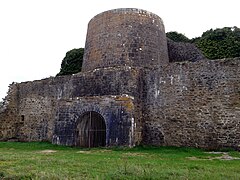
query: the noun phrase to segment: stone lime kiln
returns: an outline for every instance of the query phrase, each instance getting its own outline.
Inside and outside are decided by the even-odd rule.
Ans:
[[[47,141],[57,144],[84,147],[111,146],[134,146],[140,144],[163,146],[188,146],[215,149],[225,147],[239,148],[240,144],[240,63],[239,58],[232,59],[212,60],[206,60],[194,45],[174,42],[167,40],[162,20],[156,15],[145,10],[133,9],[115,9],[98,14],[89,22],[82,71],[74,75],[55,77],[29,82],[15,83],[10,86],[4,105],[0,110],[0,141]]]

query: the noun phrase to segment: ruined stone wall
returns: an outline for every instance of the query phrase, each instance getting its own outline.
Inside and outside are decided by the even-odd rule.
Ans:
[[[96,69],[93,71],[86,72],[68,76],[62,76],[54,77],[46,79],[29,82],[19,83],[20,93],[20,98],[28,97],[29,95],[33,95],[46,97],[57,98],[57,99],[87,96],[95,96],[110,95],[108,94],[114,95],[123,94],[136,95],[137,82],[139,74],[138,70],[128,66],[124,67],[114,68]]]
[[[240,144],[240,58],[226,59],[213,61],[205,60],[192,63],[190,62],[172,63],[163,70],[150,70],[145,72],[145,104],[143,114],[145,120],[144,137],[144,143],[157,145],[180,146],[187,146],[209,148],[217,149],[223,147],[232,147],[239,148]]]
[[[136,123],[134,116],[134,108],[133,97],[126,95],[119,96],[98,96],[86,97],[74,98],[70,100],[63,100],[59,101],[58,106],[58,111],[55,126],[55,131],[52,142],[55,144],[59,144],[63,145],[74,146],[76,143],[76,132],[77,124],[83,114],[87,112],[93,111],[99,113],[104,119],[106,126],[106,146],[131,146],[135,145],[138,140],[135,136],[137,130]]]
[[[83,72],[97,68],[106,67],[114,67],[127,65],[133,67],[150,67],[154,65],[162,65],[168,63],[168,57],[167,42],[163,23],[160,17],[154,14],[144,10],[134,9],[116,9],[101,13],[96,16],[89,22],[87,35],[82,69]]]
[[[106,138],[106,145],[134,145],[141,143],[152,145],[189,146],[217,149],[223,147],[240,147],[240,58],[211,61],[204,59],[200,51],[194,45],[167,41],[162,20],[156,15],[146,11],[137,9],[117,9],[104,12],[94,17],[89,23],[82,72],[71,76],[54,77],[37,81],[20,83],[11,85],[6,101],[8,105],[0,109],[0,140],[41,141],[51,141],[56,144],[71,145],[76,144],[75,133],[76,124],[83,113],[91,111],[98,113],[103,117],[107,127]],[[175,63],[169,63],[168,53],[171,61],[184,61]],[[194,61],[189,62],[183,60]]]
[[[3,105],[0,110],[0,140],[11,140],[13,141],[19,138],[20,136],[19,130],[20,131],[19,127],[21,124],[21,123],[20,119],[15,115],[19,113],[18,112],[19,102],[18,104],[19,98],[18,89],[19,89],[18,85],[13,83],[9,87],[8,95],[4,100]]]
[[[133,100],[136,105],[130,114],[134,117],[138,114],[137,118],[133,120],[138,124],[142,121],[139,115],[142,108],[140,98],[142,92],[138,89],[141,84],[139,70],[128,67],[122,67],[120,68],[115,68],[95,69],[94,71],[85,73],[80,73],[72,76],[54,77],[37,81],[20,83],[14,86],[14,91],[9,94],[9,104],[8,109],[11,109],[0,114],[1,132],[0,140],[14,138],[21,141],[52,141],[54,130],[57,126],[55,125],[58,114],[59,106],[60,101],[65,102],[81,97],[94,97],[85,99],[84,103],[87,104],[87,100],[89,100],[88,106],[95,106],[91,105],[92,99],[98,100],[98,97],[109,95],[126,95],[133,98]],[[81,107],[79,105],[79,109],[73,111],[83,112]],[[141,133],[141,128],[135,131],[137,134]],[[101,104],[97,106],[101,109]],[[122,109],[120,105],[118,109]]]
[[[206,59],[203,54],[195,45],[196,44],[180,42],[175,42],[168,38],[167,41],[168,48],[169,62],[174,62],[191,61],[193,62],[198,61],[204,59]]]

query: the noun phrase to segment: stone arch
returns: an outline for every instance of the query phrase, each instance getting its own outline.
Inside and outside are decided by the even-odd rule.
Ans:
[[[75,135],[75,145],[81,147],[89,147],[87,148],[96,147],[101,147],[106,146],[106,123],[104,117],[99,113],[95,111],[87,111],[83,113],[82,114],[77,121]]]

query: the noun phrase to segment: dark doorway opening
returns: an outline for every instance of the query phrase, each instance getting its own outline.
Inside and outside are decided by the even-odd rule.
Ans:
[[[96,147],[101,147],[106,146],[106,125],[103,117],[98,113],[93,111],[89,111],[89,112],[84,113],[80,118],[77,125],[76,132],[76,146],[83,147],[89,147],[87,148]]]

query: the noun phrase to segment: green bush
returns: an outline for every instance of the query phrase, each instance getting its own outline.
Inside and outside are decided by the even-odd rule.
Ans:
[[[211,29],[203,33],[201,37],[197,37],[195,38],[189,39],[184,35],[180,33],[176,32],[170,32],[166,33],[167,37],[172,40],[176,42],[185,42],[195,43],[197,46],[208,59],[216,59],[229,58],[240,57],[240,30],[239,28],[235,26],[236,27],[229,27],[219,28],[215,29],[215,30]]]
[[[240,29],[236,27],[225,27],[221,29],[218,29],[220,28],[213,30],[211,29],[203,33],[201,37],[196,39],[195,42],[197,46],[203,53],[207,58],[212,59],[231,58],[236,57],[240,57]]]
[[[73,49],[67,52],[66,55],[62,61],[61,66],[60,72],[56,75],[58,76],[65,75],[69,75],[77,73],[81,71],[82,64],[84,51],[84,48],[81,48],[77,49]]]

